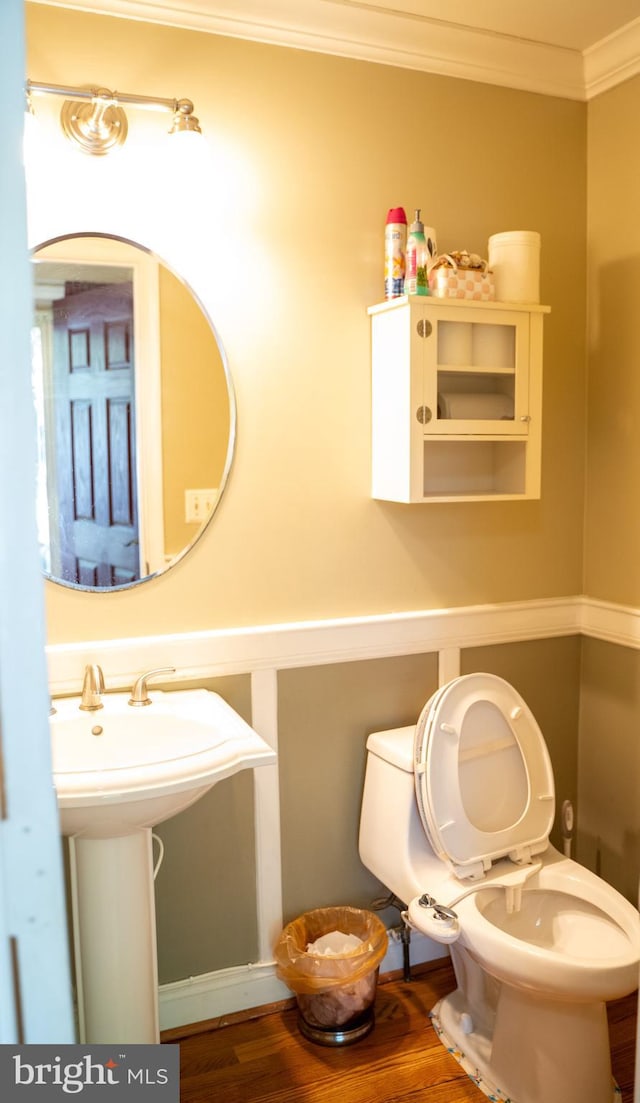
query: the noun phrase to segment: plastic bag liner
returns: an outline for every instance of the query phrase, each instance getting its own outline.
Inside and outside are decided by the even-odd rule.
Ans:
[[[295,994],[312,994],[354,983],[377,970],[387,949],[388,939],[386,928],[378,916],[368,911],[349,907],[329,907],[305,913],[285,927],[274,949],[277,975]],[[340,956],[328,956],[309,953],[306,947],[324,935],[336,930],[348,934],[353,934],[362,940],[362,945]]]

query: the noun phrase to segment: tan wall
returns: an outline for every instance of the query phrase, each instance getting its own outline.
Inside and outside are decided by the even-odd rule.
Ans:
[[[640,148],[635,135],[640,107],[640,78],[635,78],[598,97],[589,105],[588,122],[589,398],[589,452],[585,541],[585,590],[590,596],[636,607],[640,605],[640,510],[636,507],[640,496],[640,449],[638,445],[638,426],[640,415],[640,330],[637,305],[640,299]]]
[[[130,593],[94,596],[47,586],[49,640],[55,642],[572,594],[581,590],[584,416],[585,104],[382,66],[27,3],[28,69],[34,80],[81,84],[95,80],[131,91],[192,97],[221,175],[225,172],[224,149],[247,168],[243,198],[220,211],[220,219],[235,224],[229,293],[223,316],[213,318],[225,345],[238,398],[239,429],[237,453],[227,493],[210,529],[176,570]],[[404,506],[372,501],[369,495],[370,434],[369,323],[365,308],[383,296],[383,229],[387,208],[421,206],[426,221],[437,228],[441,249],[463,247],[485,254],[490,233],[513,228],[538,229],[543,239],[542,296],[554,308],[546,323],[542,500],[538,502]],[[197,243],[217,263],[215,234]]]
[[[631,81],[588,105],[375,65],[27,4],[29,75],[36,80],[80,84],[95,80],[137,92],[192,97],[209,140],[230,144],[251,168],[251,203],[220,215],[237,223],[237,249],[251,261],[216,324],[225,344],[238,399],[240,436],[230,486],[213,524],[181,567],[130,593],[86,595],[47,585],[48,624],[51,643],[572,594],[583,590],[587,179],[589,185],[590,337],[590,453],[586,539],[586,592],[638,606],[638,449],[632,446],[638,391],[635,321],[638,286],[637,145],[628,142],[630,119],[637,119],[640,82]],[[543,237],[542,298],[553,306],[545,328],[543,495],[541,502],[403,507],[369,499],[369,336],[366,306],[382,297],[382,236],[386,209],[398,203],[422,207],[425,221],[436,226],[441,249],[464,247],[485,253],[488,235],[503,229],[539,229]],[[286,914],[346,898],[363,903],[378,886],[357,861],[356,836],[366,731],[411,720],[435,681],[432,655],[279,674],[284,889]],[[551,747],[559,800],[580,793],[580,855],[634,896],[638,870],[624,872],[624,853],[636,847],[633,678],[638,685],[636,654],[586,641],[578,782],[577,777],[578,641],[551,641],[463,652],[463,670],[490,669],[512,680],[531,704]],[[158,879],[160,951],[163,980],[233,964],[253,954],[255,930],[237,932],[220,899],[201,904],[209,851],[189,853],[190,839],[207,839],[235,816],[242,819],[233,846],[250,846],[251,801],[246,788],[208,803],[162,828],[174,844]],[[247,881],[226,886],[253,916],[252,855]],[[602,763],[613,720],[620,735],[614,756]],[[242,707],[237,687],[225,686],[225,694]],[[623,802],[618,801],[619,774],[626,772]],[[215,261],[215,240],[201,242]]]
[[[584,558],[584,592],[591,597],[637,608],[640,604],[640,455],[637,426],[640,415],[640,329],[637,318],[640,295],[640,150],[634,136],[640,107],[640,78],[635,78],[596,98],[588,107],[588,418],[588,452]],[[639,651],[587,638],[583,641],[578,790],[578,857],[636,903],[640,865],[640,822],[637,815],[640,772],[638,733],[640,718],[640,662]]]

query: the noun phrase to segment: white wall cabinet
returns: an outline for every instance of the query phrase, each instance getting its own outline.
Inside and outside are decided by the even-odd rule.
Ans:
[[[404,296],[369,308],[372,332],[372,497],[406,503],[417,502],[540,498],[542,374],[542,327],[546,306]]]

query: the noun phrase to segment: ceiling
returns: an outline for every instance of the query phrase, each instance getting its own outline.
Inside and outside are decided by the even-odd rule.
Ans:
[[[354,0],[34,0],[39,3],[142,20],[383,63],[575,99],[589,99],[640,72],[640,0],[539,0],[445,0]]]
[[[575,0],[571,4],[558,0],[449,0],[403,0],[370,0],[365,5],[356,0],[341,0],[347,6],[410,13],[423,19],[442,20],[445,11],[448,23],[464,27],[469,27],[579,51],[589,48],[640,16],[640,0]]]

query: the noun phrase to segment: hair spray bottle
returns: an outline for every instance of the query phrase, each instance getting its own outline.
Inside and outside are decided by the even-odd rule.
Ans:
[[[401,207],[389,209],[387,216],[385,230],[385,267],[384,271],[385,299],[390,299],[403,295],[404,291],[406,256],[407,222],[405,210]]]

